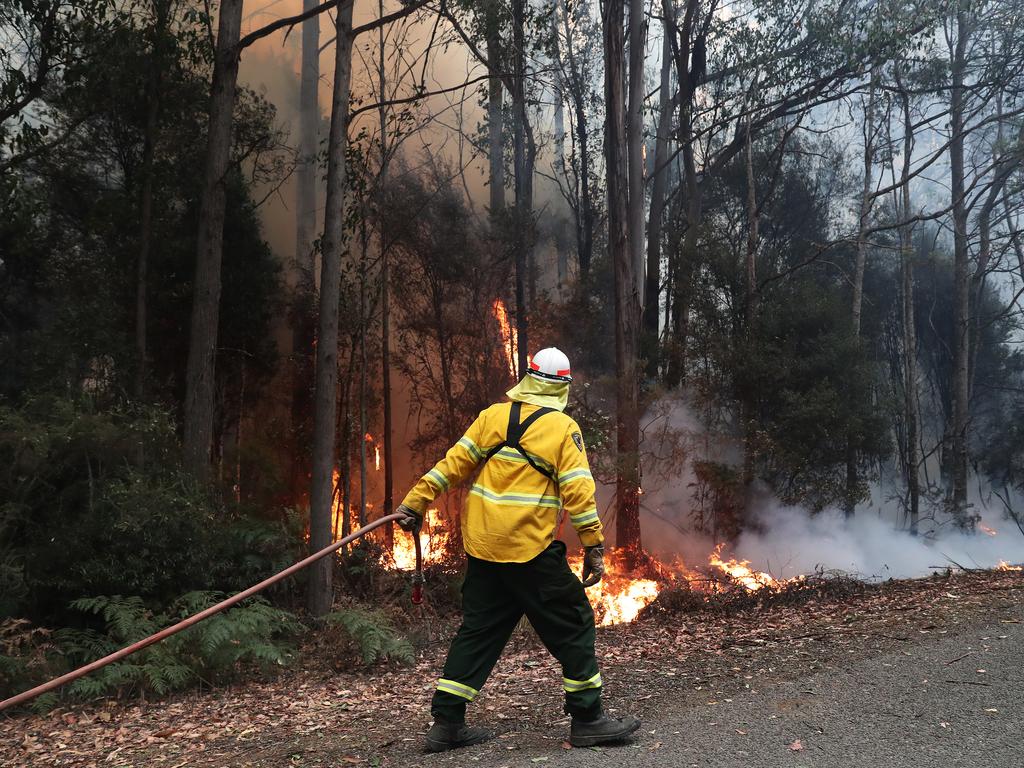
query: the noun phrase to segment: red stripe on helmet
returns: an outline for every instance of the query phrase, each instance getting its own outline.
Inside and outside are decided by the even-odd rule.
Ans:
[[[558,370],[556,375],[563,376],[569,376],[570,374],[570,369],[566,369],[562,370]]]
[[[529,366],[532,370],[540,370],[539,366],[535,361],[531,360],[530,359]]]

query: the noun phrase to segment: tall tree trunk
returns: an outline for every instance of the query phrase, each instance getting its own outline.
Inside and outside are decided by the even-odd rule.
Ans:
[[[148,269],[153,233],[152,221],[153,201],[153,170],[155,146],[158,136],[162,81],[164,40],[167,30],[169,7],[167,0],[155,0],[153,4],[153,48],[149,65],[146,94],[146,113],[141,174],[142,182],[140,201],[140,236],[136,275],[136,317],[135,330],[136,364],[134,387],[134,396],[138,401],[144,399],[147,374],[147,297]]]
[[[383,418],[384,492],[382,515],[393,513],[394,501],[394,479],[392,461],[393,444],[392,439],[392,406],[390,364],[390,325],[389,244],[382,226],[378,234],[381,251],[381,353]],[[380,86],[381,104],[378,111],[381,155],[377,189],[381,192],[386,188],[391,153],[387,133],[387,108],[384,104],[386,99],[385,36],[383,26],[379,28],[378,43],[378,79]],[[385,528],[385,547],[389,552],[394,548],[394,526],[389,522]],[[378,16],[384,17],[384,0],[378,0]],[[498,80],[499,96],[501,84]],[[492,205],[494,200],[492,191]]]
[[[320,121],[318,97],[319,75],[319,15],[315,15],[302,22],[302,43],[299,102],[299,144],[296,162],[296,246],[295,257],[304,288],[313,291],[315,263],[313,245],[315,235],[317,203],[316,187],[317,175],[316,158],[318,151],[318,130]],[[318,6],[318,0],[303,0],[303,12],[308,11]]]
[[[606,128],[605,147],[608,193],[608,246],[615,277],[615,340],[617,387],[617,476],[616,545],[637,553],[642,547],[639,519],[639,433],[637,349],[640,315],[637,278],[633,256],[630,250],[627,181],[627,160],[624,33],[625,14],[623,0],[606,0],[602,19],[605,62],[604,82],[606,110]]]
[[[665,384],[670,387],[681,387],[685,382],[689,315],[693,270],[697,261],[697,246],[702,217],[702,185],[698,176],[693,145],[693,97],[701,67],[694,71],[690,68],[691,51],[695,43],[704,50],[704,38],[700,34],[694,35],[700,8],[700,0],[687,0],[681,27],[677,25],[674,15],[666,15],[667,33],[678,43],[673,48],[679,91],[679,141],[681,149],[686,211],[686,227],[680,252],[676,254],[671,283],[671,338],[665,368]]]
[[[360,357],[359,400],[360,428],[359,454],[360,470],[360,501],[358,523],[361,528],[367,521],[367,463],[368,405],[367,401],[368,359],[366,347],[366,340],[369,324],[367,306],[367,261],[369,246],[369,235],[364,215],[361,224],[361,245],[359,317],[360,325],[359,343]]]
[[[331,522],[332,475],[335,464],[335,424],[337,408],[338,351],[338,330],[342,249],[344,244],[345,200],[347,181],[346,157],[352,44],[352,3],[344,3],[338,9],[335,68],[328,156],[326,207],[322,252],[319,329],[316,356],[316,378],[314,402],[313,455],[310,501],[310,549],[316,551],[330,544]],[[311,566],[307,605],[313,616],[321,616],[331,609],[332,597],[332,558],[324,558]]]
[[[758,297],[757,284],[756,257],[759,244],[759,212],[750,123],[748,119],[746,127],[746,142],[745,159],[747,190],[747,232],[744,269],[745,277],[745,331],[747,343],[752,345],[756,334],[756,321]],[[741,401],[741,411],[742,433],[744,438],[743,465],[744,511],[748,514],[752,513],[753,502],[755,467],[754,434],[755,428],[753,408],[749,391],[744,391]]]
[[[189,351],[186,376],[186,393],[184,409],[183,449],[185,466],[200,482],[209,479],[210,451],[213,423],[215,371],[221,286],[221,268],[227,183],[232,137],[232,120],[239,61],[237,46],[240,36],[242,0],[223,0],[220,9],[217,44],[211,90],[209,120],[203,189],[200,203]]]
[[[966,50],[970,31],[966,0],[959,0],[956,21],[957,31],[951,64],[950,114],[951,126],[950,155],[952,207],[954,234],[954,269],[953,378],[952,385],[953,407],[952,442],[952,512],[957,523],[968,530],[974,530],[974,520],[967,514],[967,432],[969,416],[969,348],[970,316],[969,299],[970,289],[967,232],[967,208],[965,184],[964,130]]]
[[[702,219],[702,188],[698,179],[692,145],[688,136],[681,140],[685,183],[686,227],[682,240],[682,246],[677,257],[671,287],[672,292],[671,327],[673,340],[668,350],[665,377],[666,386],[679,388],[685,383],[690,299],[692,291],[693,270],[697,261],[697,247]],[[689,131],[690,109],[684,109],[688,135]]]
[[[629,0],[628,35],[629,58],[628,77],[628,100],[626,120],[626,141],[628,184],[627,199],[629,220],[627,226],[630,242],[629,249],[634,262],[632,272],[638,285],[643,283],[645,266],[644,239],[644,143],[643,139],[644,69],[646,38],[645,0]],[[644,296],[638,292],[637,299],[642,309]]]
[[[666,21],[663,36],[662,61],[657,132],[653,162],[653,178],[647,230],[647,254],[645,280],[645,295],[643,307],[643,333],[648,379],[657,379],[659,365],[659,335],[661,268],[661,240],[669,173],[669,138],[674,101],[671,92],[672,57],[670,27]],[[665,19],[675,12],[671,0],[662,0],[662,11]]]
[[[745,309],[745,321],[748,338],[752,338],[755,332],[755,325],[758,300],[756,258],[759,242],[759,214],[751,132],[749,120],[746,127],[746,146],[745,157],[747,188],[747,234],[745,254],[745,278],[746,282]]]
[[[528,159],[527,134],[527,118],[525,100],[525,11],[524,0],[512,0],[513,54],[512,100],[514,133],[513,142],[515,185],[514,258],[515,270],[516,323],[518,351],[518,369],[520,376],[527,370],[528,342],[528,308],[526,292],[532,258],[529,254],[532,238],[528,231],[532,224],[532,182],[528,175],[533,171]]]
[[[874,146],[873,145],[876,90],[876,74],[872,69],[864,121],[863,175],[852,291],[851,333],[859,345],[862,313],[864,275],[866,267],[868,222],[874,199],[872,190]],[[851,428],[847,435],[846,458],[846,485],[844,497],[844,513],[847,518],[854,516],[858,495],[859,474],[857,460],[856,436]]]
[[[295,212],[296,219],[295,266],[297,275],[293,311],[291,370],[291,417],[293,442],[292,457],[292,482],[297,491],[308,482],[310,458],[306,449],[311,402],[310,381],[314,366],[313,362],[315,333],[313,313],[315,301],[315,263],[314,240],[316,236],[319,132],[320,116],[318,95],[319,77],[319,14],[302,22],[302,41],[299,100],[299,143],[296,161]],[[303,0],[303,10],[307,11],[318,5],[317,0]]]
[[[505,191],[503,137],[503,85],[501,76],[502,56],[499,4],[496,0],[490,0],[485,6],[485,20],[487,55],[489,69],[488,92],[488,109],[487,113],[489,158],[490,212],[492,220],[504,211],[505,203]]]
[[[918,532],[920,499],[920,421],[917,386],[917,350],[913,263],[913,224],[907,223],[911,215],[910,171],[914,140],[914,131],[910,108],[910,98],[900,79],[900,69],[898,64],[894,73],[899,92],[904,126],[903,149],[903,164],[901,174],[901,202],[899,206],[900,218],[904,222],[899,231],[901,251],[902,314],[904,362],[904,416],[906,424],[906,441],[905,458],[907,469],[907,484],[910,534],[916,536]]]
[[[592,258],[594,217],[590,188],[590,168],[591,162],[586,107],[586,81],[579,64],[573,44],[574,27],[570,23],[568,12],[563,4],[562,23],[566,40],[565,59],[570,72],[566,84],[570,96],[573,124],[579,155],[579,184],[577,222],[577,255],[581,282],[585,283],[588,277]]]

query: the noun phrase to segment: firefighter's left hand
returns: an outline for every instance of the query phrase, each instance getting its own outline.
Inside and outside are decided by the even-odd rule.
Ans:
[[[403,504],[396,509],[396,512],[403,514],[407,516],[395,522],[404,530],[410,532],[415,532],[421,527],[423,520],[422,514]]]
[[[585,588],[597,584],[603,576],[605,571],[604,560],[604,549],[602,545],[586,547],[583,561],[582,578],[582,583]]]

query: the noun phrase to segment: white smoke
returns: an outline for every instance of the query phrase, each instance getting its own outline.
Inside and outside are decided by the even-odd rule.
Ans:
[[[753,567],[779,577],[789,577],[819,569],[840,571],[869,580],[923,576],[945,567],[991,568],[1003,561],[1014,563],[1024,561],[1024,537],[1013,522],[991,513],[983,516],[982,523],[996,535],[980,532],[967,534],[950,525],[937,527],[929,523],[921,525],[920,534],[916,537],[896,525],[895,516],[861,511],[848,521],[840,510],[827,510],[812,516],[805,510],[783,505],[772,499],[761,504],[755,513],[761,531],[748,530],[740,535],[733,552],[737,558],[750,560]]]
[[[993,504],[976,490],[971,498],[972,510],[983,517],[976,533],[967,534],[946,521],[941,513],[922,512],[918,536],[910,535],[900,504],[876,485],[872,490],[873,504],[860,507],[849,521],[840,510],[828,510],[812,515],[808,510],[786,505],[767,493],[761,495],[751,515],[753,523],[724,552],[778,578],[823,571],[839,571],[867,580],[924,576],[943,568],[992,568],[1003,562],[1024,563],[1024,535],[999,501]],[[690,566],[700,566],[716,544],[713,538],[694,530],[695,493],[698,489],[693,463],[708,460],[738,467],[741,452],[736,442],[710,431],[684,400],[667,398],[659,400],[646,414],[643,446],[645,474],[642,502],[642,529],[645,549],[663,556],[679,555]],[[1007,500],[1020,510],[1020,499],[1011,497]]]

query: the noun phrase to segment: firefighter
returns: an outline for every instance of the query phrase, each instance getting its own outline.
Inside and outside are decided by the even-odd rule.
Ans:
[[[463,589],[463,621],[453,640],[431,703],[434,722],[426,737],[426,750],[436,752],[481,743],[492,736],[485,729],[465,725],[465,706],[477,696],[513,631],[524,614],[562,667],[566,714],[571,714],[570,743],[582,747],[620,741],[641,725],[636,718],[612,719],[601,710],[601,677],[594,651],[595,635],[594,614],[583,589],[598,583],[604,572],[602,528],[595,501],[595,489],[579,425],[565,413],[571,376],[568,358],[557,348],[546,348],[534,355],[526,375],[507,395],[511,401],[493,405],[481,412],[462,438],[417,483],[397,510],[408,516],[398,524],[407,530],[416,530],[433,499],[479,473],[469,489],[461,526],[468,563]],[[560,510],[567,514],[585,549],[582,583],[568,567],[565,544],[555,538]]]

